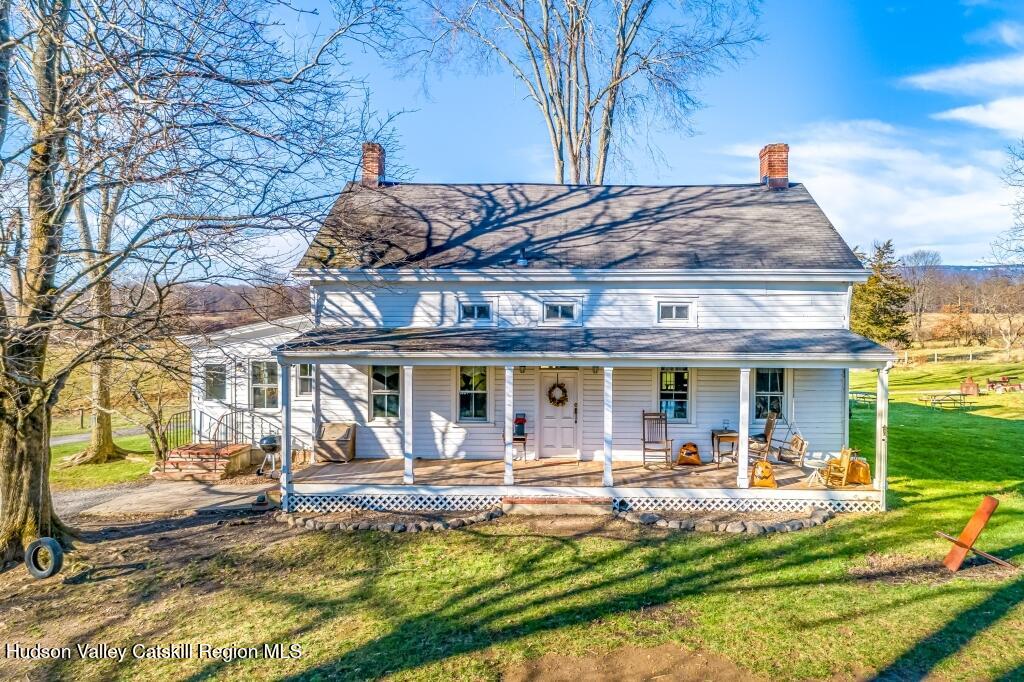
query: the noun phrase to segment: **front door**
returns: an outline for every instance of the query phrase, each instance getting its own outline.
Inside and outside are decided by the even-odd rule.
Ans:
[[[539,453],[540,457],[578,456],[577,437],[578,415],[578,372],[544,371],[540,373],[540,386]],[[557,384],[564,386],[565,404],[553,405],[548,393],[559,403],[563,392],[560,388],[552,388]]]

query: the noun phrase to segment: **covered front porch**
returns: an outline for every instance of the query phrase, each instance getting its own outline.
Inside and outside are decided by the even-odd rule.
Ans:
[[[672,467],[662,464],[645,465],[638,461],[612,461],[612,477],[616,487],[639,488],[673,488],[738,489],[736,465],[719,466],[715,463]],[[296,471],[293,478],[296,485],[347,485],[395,486],[404,485],[404,461],[395,459],[359,459],[346,463],[317,463]],[[558,459],[513,461],[513,478],[515,486],[548,487],[603,487],[604,468],[603,462]],[[504,461],[500,460],[413,460],[414,479],[418,486],[504,486]],[[807,482],[808,472],[793,463],[775,462],[773,468],[779,488],[796,490],[825,489],[822,485]],[[838,489],[874,492],[874,486],[850,485]]]
[[[316,330],[281,347],[284,463],[282,486],[287,506],[417,499],[416,504],[486,504],[510,495],[590,496],[655,505],[742,506],[795,508],[803,504],[861,509],[885,507],[888,351],[843,329],[796,332],[674,330],[561,329],[491,330]],[[805,428],[811,432],[811,450],[827,455],[848,445],[848,371],[852,366],[878,370],[877,452],[870,485],[824,487],[809,477],[810,470],[772,458],[777,488],[751,489],[751,437],[762,429],[765,404],[791,417],[775,436],[782,441]],[[316,366],[315,418],[320,425],[344,409],[373,453],[341,464],[315,464],[296,472],[291,465],[290,370],[297,363]],[[672,467],[663,454],[643,461],[641,417],[645,410],[672,411],[673,400],[688,401],[669,431],[676,449],[686,441],[699,443],[702,465]],[[481,375],[479,423],[464,423],[455,417],[466,417],[459,373],[468,368]],[[721,464],[712,460],[712,431],[729,431],[735,440],[730,459]],[[533,427],[524,441],[516,438],[517,420],[527,413]],[[686,389],[665,390],[665,377],[686,378]],[[760,384],[765,373],[778,377],[768,388]],[[374,385],[394,381],[378,394]],[[554,397],[548,393],[555,385],[565,385]],[[378,409],[395,410],[379,420]]]

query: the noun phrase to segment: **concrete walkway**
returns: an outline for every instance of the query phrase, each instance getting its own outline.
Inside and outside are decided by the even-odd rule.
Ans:
[[[80,514],[93,515],[153,514],[166,514],[196,510],[201,512],[222,511],[248,508],[258,494],[278,487],[276,481],[265,484],[247,485],[214,485],[195,482],[167,482],[153,482],[144,487],[126,491],[100,503],[82,510]]]
[[[87,432],[51,437],[50,442],[51,446],[73,443],[86,442],[90,441],[91,433]],[[145,434],[145,430],[141,427],[132,427],[128,428],[117,429],[113,431],[114,438]]]

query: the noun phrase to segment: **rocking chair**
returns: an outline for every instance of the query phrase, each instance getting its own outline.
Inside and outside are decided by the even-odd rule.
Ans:
[[[839,458],[834,458],[828,461],[828,462],[821,472],[826,487],[843,487],[847,485],[849,477],[853,452],[851,448],[843,448]]]
[[[769,412],[766,417],[764,429],[763,433],[751,436],[749,440],[749,450],[751,454],[755,454],[766,460],[771,450],[772,439],[778,418],[778,413],[773,412]]]
[[[666,464],[670,464],[673,451],[673,440],[668,438],[668,422],[666,412],[651,412],[643,411],[642,415],[643,421],[643,430],[642,449],[643,465],[646,466],[648,453],[661,453]]]

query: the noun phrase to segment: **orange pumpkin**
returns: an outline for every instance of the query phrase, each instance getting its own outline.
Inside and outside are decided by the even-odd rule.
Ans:
[[[772,465],[767,461],[759,460],[754,463],[751,481],[751,487],[777,488],[778,485],[775,479]]]
[[[679,465],[692,465],[694,466],[702,464],[697,445],[691,441],[682,445],[679,449],[676,464]]]

